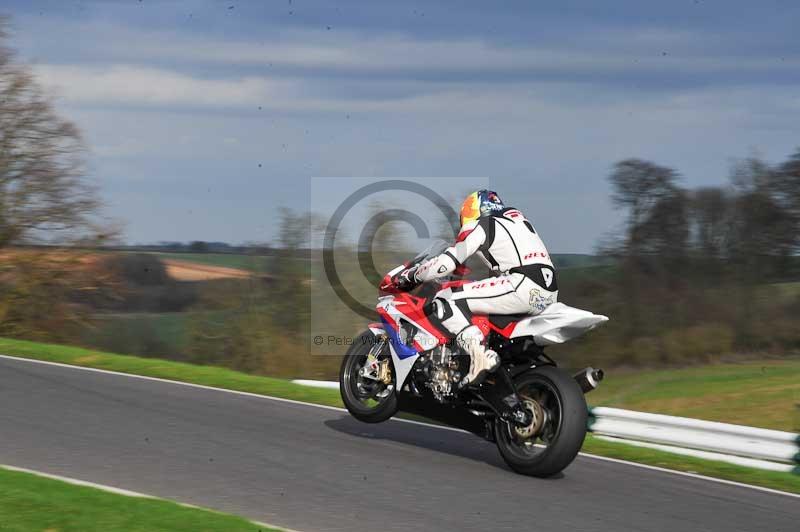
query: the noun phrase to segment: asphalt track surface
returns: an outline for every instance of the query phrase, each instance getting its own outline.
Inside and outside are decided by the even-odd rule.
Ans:
[[[337,410],[156,381],[24,361],[0,358],[0,463],[127,489],[228,512],[298,530],[472,530],[617,531],[643,530],[798,531],[800,502],[798,498],[580,456],[560,477],[544,480],[515,475],[504,465],[493,444],[464,433],[394,421],[378,425],[364,425]]]

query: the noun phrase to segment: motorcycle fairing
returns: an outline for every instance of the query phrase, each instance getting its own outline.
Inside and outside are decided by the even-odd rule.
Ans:
[[[402,293],[394,296],[387,296],[380,298],[376,309],[380,317],[383,328],[390,340],[389,345],[396,376],[396,385],[398,390],[402,388],[410,371],[418,357],[420,352],[426,351],[448,341],[448,338],[431,323],[423,310],[425,299],[413,296],[409,294]],[[409,345],[401,335],[400,326],[400,320],[406,321],[416,328],[413,342]]]
[[[389,296],[380,299],[376,309],[382,320],[387,320],[399,332],[399,323],[401,319],[414,325],[418,330],[413,344],[418,351],[426,351],[438,345],[447,343],[449,338],[447,334],[441,331],[429,320],[425,310],[426,299],[405,293],[401,293],[394,296]]]
[[[397,329],[397,326],[390,322],[388,318],[381,316],[381,320],[384,326],[383,329],[389,337],[391,346],[399,359],[402,360],[419,354],[419,351],[413,346],[408,345],[402,342]]]
[[[514,338],[528,336],[532,336],[537,345],[543,346],[563,343],[587,332],[602,323],[608,321],[608,317],[572,307],[559,302],[550,305],[542,313],[518,321],[513,328],[509,337]]]
[[[410,370],[421,353],[449,341],[448,337],[431,323],[425,313],[424,307],[426,300],[406,293],[381,297],[376,308],[381,320],[381,324],[370,324],[370,330],[375,334],[385,331],[390,340],[389,345],[396,375],[397,390],[402,389]],[[519,320],[500,327],[492,323],[490,318],[485,316],[473,316],[472,323],[478,325],[486,335],[491,329],[505,338],[532,337],[537,345],[543,346],[563,343],[585,333],[609,319],[605,316],[568,306],[562,303],[554,303],[546,308],[542,313]],[[406,321],[417,329],[413,341],[409,344],[403,336],[400,327],[400,320]]]
[[[491,317],[484,315],[474,315],[471,319],[471,324],[478,326],[482,333],[487,336],[491,330],[506,338],[511,338],[514,330],[518,322],[514,321],[503,327],[501,327],[492,322]]]

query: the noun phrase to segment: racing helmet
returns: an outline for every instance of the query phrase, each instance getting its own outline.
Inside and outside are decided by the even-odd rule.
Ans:
[[[484,189],[474,192],[467,196],[462,205],[460,213],[460,223],[462,227],[466,224],[475,220],[481,217],[489,216],[503,210],[505,207],[496,192]]]

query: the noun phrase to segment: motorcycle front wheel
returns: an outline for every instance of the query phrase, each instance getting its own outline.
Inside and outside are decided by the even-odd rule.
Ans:
[[[368,423],[380,423],[390,418],[398,411],[398,403],[394,381],[394,373],[388,343],[383,342],[370,331],[366,331],[355,339],[345,355],[340,368],[339,381],[341,398],[350,414],[358,420]],[[366,364],[371,351],[379,363],[388,365],[392,379],[391,384],[365,377],[362,371]]]
[[[495,431],[496,443],[505,462],[517,473],[538,477],[548,477],[560,472],[572,462],[580,450],[586,434],[588,413],[584,395],[579,385],[569,374],[558,368],[550,366],[540,366],[515,377],[515,384],[525,407],[533,413],[533,421],[527,427],[520,427],[499,418],[495,419]]]

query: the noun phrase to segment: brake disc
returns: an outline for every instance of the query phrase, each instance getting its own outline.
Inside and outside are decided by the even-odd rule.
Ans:
[[[537,401],[524,395],[521,399],[523,407],[530,411],[532,415],[531,423],[526,426],[515,426],[513,430],[520,439],[527,440],[539,435],[545,423],[545,411]]]

